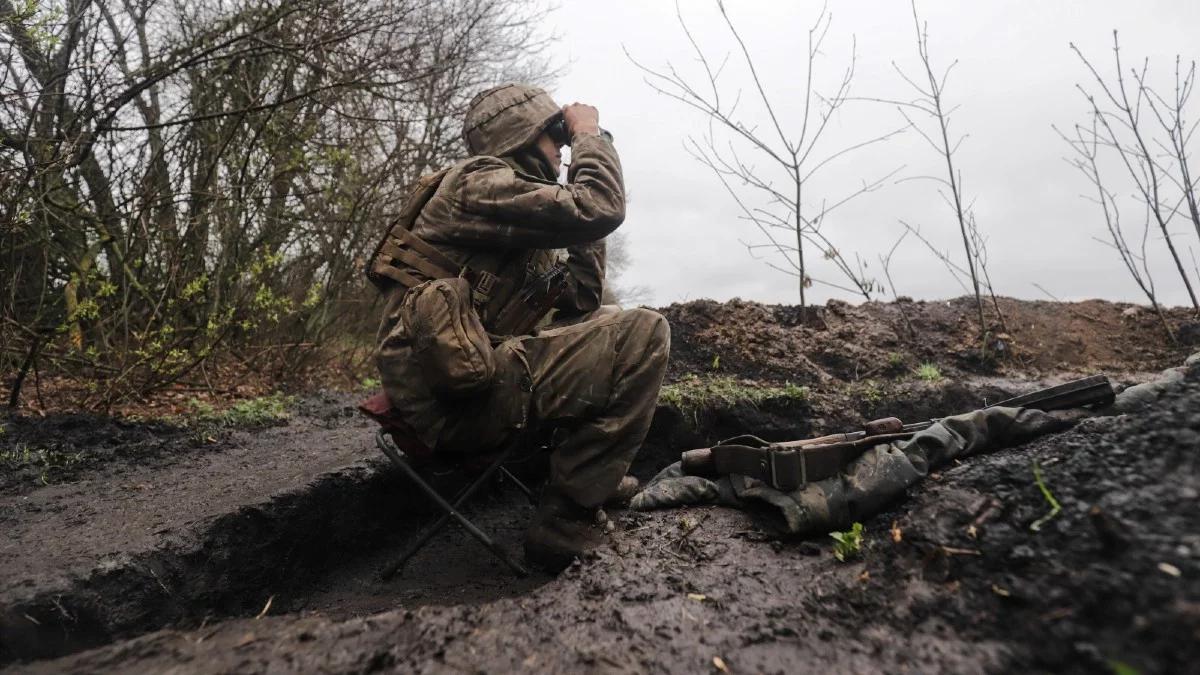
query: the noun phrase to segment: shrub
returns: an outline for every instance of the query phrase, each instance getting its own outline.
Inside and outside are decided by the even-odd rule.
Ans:
[[[915,372],[918,378],[926,382],[935,382],[940,381],[943,377],[939,369],[935,364],[926,362],[921,364]]]

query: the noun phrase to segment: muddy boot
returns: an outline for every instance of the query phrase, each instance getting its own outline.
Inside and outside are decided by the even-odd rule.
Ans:
[[[640,483],[636,477],[629,475],[625,475],[622,479],[613,495],[609,497],[605,504],[608,507],[618,507],[623,508],[627,506],[634,495],[639,491]]]
[[[524,545],[525,555],[528,562],[549,572],[556,574],[566,568],[575,559],[603,543],[603,536],[596,523],[594,510],[585,508],[554,492],[547,491],[543,496],[533,523],[526,533]]]

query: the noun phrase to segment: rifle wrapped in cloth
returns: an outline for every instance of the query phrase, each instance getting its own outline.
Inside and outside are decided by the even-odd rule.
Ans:
[[[911,439],[916,433],[928,429],[940,420],[905,424],[892,416],[867,423],[863,430],[795,441],[769,443],[754,436],[741,436],[727,440],[714,447],[685,451],[681,458],[682,474],[707,477],[739,475],[757,479],[779,490],[787,492],[836,475],[868,449],[878,445]],[[983,408],[1019,408],[1048,411],[1107,405],[1114,401],[1115,393],[1107,377],[1095,375],[1009,399]]]

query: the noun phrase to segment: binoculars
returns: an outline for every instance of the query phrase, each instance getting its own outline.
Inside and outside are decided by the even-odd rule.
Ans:
[[[545,131],[556,145],[565,145],[569,146],[571,140],[569,131],[565,122],[565,118],[560,114],[550,122]],[[613,135],[605,129],[600,128],[600,136],[607,138],[611,143],[613,140]]]

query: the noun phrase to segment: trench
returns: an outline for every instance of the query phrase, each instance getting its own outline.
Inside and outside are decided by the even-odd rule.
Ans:
[[[470,605],[520,595],[552,579],[541,575],[519,580],[455,525],[440,534],[391,581],[383,583],[377,574],[436,514],[436,509],[381,456],[321,475],[307,485],[232,511],[186,531],[169,534],[154,551],[103,564],[64,588],[47,589],[0,612],[0,664],[58,657],[165,628],[192,629],[226,619],[271,614],[321,614],[335,619],[425,605]],[[955,383],[897,391],[888,401],[814,411],[809,402],[785,399],[728,406],[688,414],[660,405],[646,442],[631,471],[644,481],[685,450],[749,431],[769,440],[784,440],[849,427],[881,412],[915,420],[975,406],[978,401],[1011,395],[1029,385],[997,380],[967,385]],[[478,496],[465,512],[512,552],[519,552],[521,534],[534,508],[512,486],[497,485]],[[454,477],[440,477],[441,488],[453,488]],[[537,467],[526,467],[524,478],[537,477]]]
[[[435,514],[433,507],[417,494],[400,473],[381,460],[370,460],[322,475],[304,487],[219,516],[196,531],[173,534],[152,552],[101,565],[66,588],[49,589],[2,610],[0,663],[53,658],[168,627],[186,629],[229,618],[293,612],[318,612],[340,617],[383,611],[401,604],[477,603],[527,590],[546,579],[518,579],[504,572],[472,539],[445,531],[389,582],[380,581],[378,573]],[[515,489],[494,486],[478,497],[467,513],[510,548],[519,544],[520,525],[533,509]],[[448,476],[438,482],[454,483]]]

